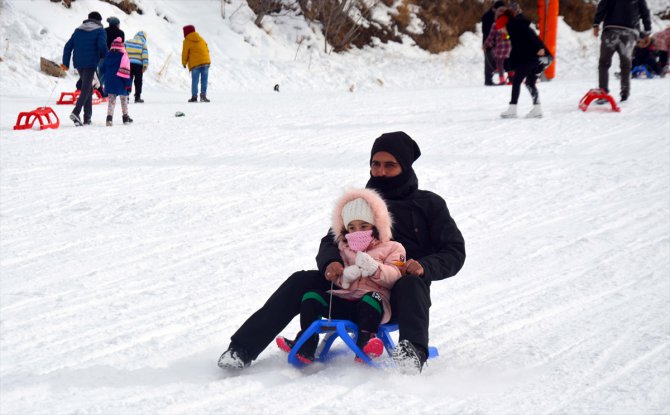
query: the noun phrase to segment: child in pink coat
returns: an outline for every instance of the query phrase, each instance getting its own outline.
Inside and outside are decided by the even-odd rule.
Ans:
[[[399,243],[391,240],[391,228],[392,220],[385,203],[378,193],[370,189],[348,190],[338,201],[333,212],[331,231],[338,245],[344,266],[343,276],[337,281],[337,286],[327,292],[316,290],[311,290],[305,293],[302,298],[300,318],[301,330],[293,341],[281,336],[276,338],[276,342],[280,349],[289,352],[302,333],[315,321],[325,317],[351,320],[358,324],[359,331],[356,345],[371,358],[380,356],[383,351],[383,345],[380,339],[374,337],[380,324],[388,322],[391,316],[390,301],[390,290],[401,275],[399,268],[405,261],[406,249]],[[298,359],[307,364],[314,362],[319,339],[317,334],[304,343],[297,355]],[[332,294],[332,308],[328,309],[331,302]]]

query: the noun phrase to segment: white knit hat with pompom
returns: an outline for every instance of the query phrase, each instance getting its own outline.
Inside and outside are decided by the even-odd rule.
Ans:
[[[345,228],[351,222],[355,220],[361,220],[374,225],[374,214],[369,204],[362,198],[357,198],[345,204],[342,210],[342,217]]]

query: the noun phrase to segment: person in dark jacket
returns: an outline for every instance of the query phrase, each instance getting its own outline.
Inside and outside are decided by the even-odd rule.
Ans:
[[[116,17],[112,16],[106,19],[109,25],[106,29],[105,27],[107,49],[111,50],[112,43],[116,38],[120,37],[123,42],[125,39],[125,35],[123,31],[119,28],[120,20]],[[98,77],[101,85],[104,85],[104,75],[103,70],[104,62],[104,58],[99,61],[97,70],[98,72]],[[107,97],[107,92],[102,88],[102,96]]]
[[[105,30],[107,38],[107,48],[111,50],[111,45],[114,40],[119,37],[125,42],[125,35],[124,31],[120,29],[120,20],[116,17],[112,16],[106,19],[109,25]]]
[[[501,118],[517,118],[517,105],[520,93],[521,84],[525,79],[525,84],[531,95],[533,102],[533,108],[526,116],[526,118],[542,118],[542,111],[539,96],[539,92],[536,86],[537,79],[543,68],[547,66],[547,60],[541,65],[540,58],[548,59],[550,55],[544,44],[536,33],[530,26],[530,21],[524,17],[517,17],[518,12],[508,9],[496,20],[496,27],[509,35],[511,43],[511,51],[509,61],[510,69],[514,71],[512,86],[511,98],[508,109],[501,114]]]
[[[456,275],[463,265],[466,256],[463,236],[451,216],[444,200],[438,194],[418,188],[418,180],[412,166],[421,153],[415,141],[403,132],[385,133],[375,140],[371,150],[370,167],[370,178],[366,186],[379,192],[386,202],[394,222],[392,231],[393,239],[405,246],[408,259],[401,268],[402,276],[396,283],[391,292],[391,308],[394,320],[399,326],[399,342],[392,357],[400,367],[413,369],[416,373],[420,372],[427,357],[430,296],[430,286],[432,282]],[[329,290],[331,281],[335,281],[342,275],[344,263],[330,233],[322,238],[316,260],[318,270],[295,272],[273,293],[262,307],[246,320],[244,324],[232,335],[229,347],[219,358],[218,366],[228,369],[242,369],[250,365],[300,311],[301,294],[312,289]]]
[[[630,95],[630,76],[633,51],[638,37],[648,37],[651,31],[651,24],[650,13],[645,0],[599,0],[593,24],[593,34],[597,37],[600,31],[600,24],[603,24],[598,70],[599,80],[599,88],[608,92],[609,76],[608,72],[612,62],[612,58],[615,52],[619,55],[621,76],[621,88],[620,93],[621,101],[626,101]],[[639,23],[641,19],[645,29],[640,32]]]
[[[483,14],[481,18],[482,30],[483,37],[482,38],[482,42],[484,53],[485,72],[484,73],[485,85],[490,86],[495,85],[492,80],[493,75],[496,68],[496,61],[493,52],[493,47],[487,47],[485,43],[488,37],[495,20],[496,10],[505,5],[504,1],[498,0],[493,3],[492,7]]]
[[[103,28],[101,15],[96,11],[89,13],[88,17],[74,32],[64,47],[62,63],[61,67],[66,71],[69,69],[71,55],[73,58],[73,65],[78,70],[81,77],[82,85],[81,91],[70,117],[76,126],[87,125],[91,124],[92,110],[92,82],[100,59],[104,57],[107,51],[106,40],[106,34]],[[84,111],[84,118],[83,123],[80,117],[82,107]]]

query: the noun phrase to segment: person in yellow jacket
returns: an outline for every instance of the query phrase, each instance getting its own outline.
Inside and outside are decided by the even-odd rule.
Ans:
[[[208,46],[204,39],[196,32],[194,25],[188,25],[183,27],[184,38],[182,52],[182,65],[186,68],[187,64],[192,78],[192,83],[191,87],[192,93],[192,98],[187,102],[197,102],[198,88],[198,80],[200,79],[201,90],[200,97],[200,102],[211,102],[207,97],[207,88],[209,65],[211,64]]]

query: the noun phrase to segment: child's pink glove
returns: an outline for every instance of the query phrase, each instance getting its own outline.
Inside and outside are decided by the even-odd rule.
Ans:
[[[361,276],[366,277],[373,275],[377,270],[379,265],[378,262],[365,252],[359,251],[356,256],[356,260],[355,262],[357,266],[361,268]]]
[[[346,289],[350,287],[351,283],[357,280],[361,277],[361,269],[356,265],[352,265],[347,267],[343,269],[342,283],[342,287]]]

